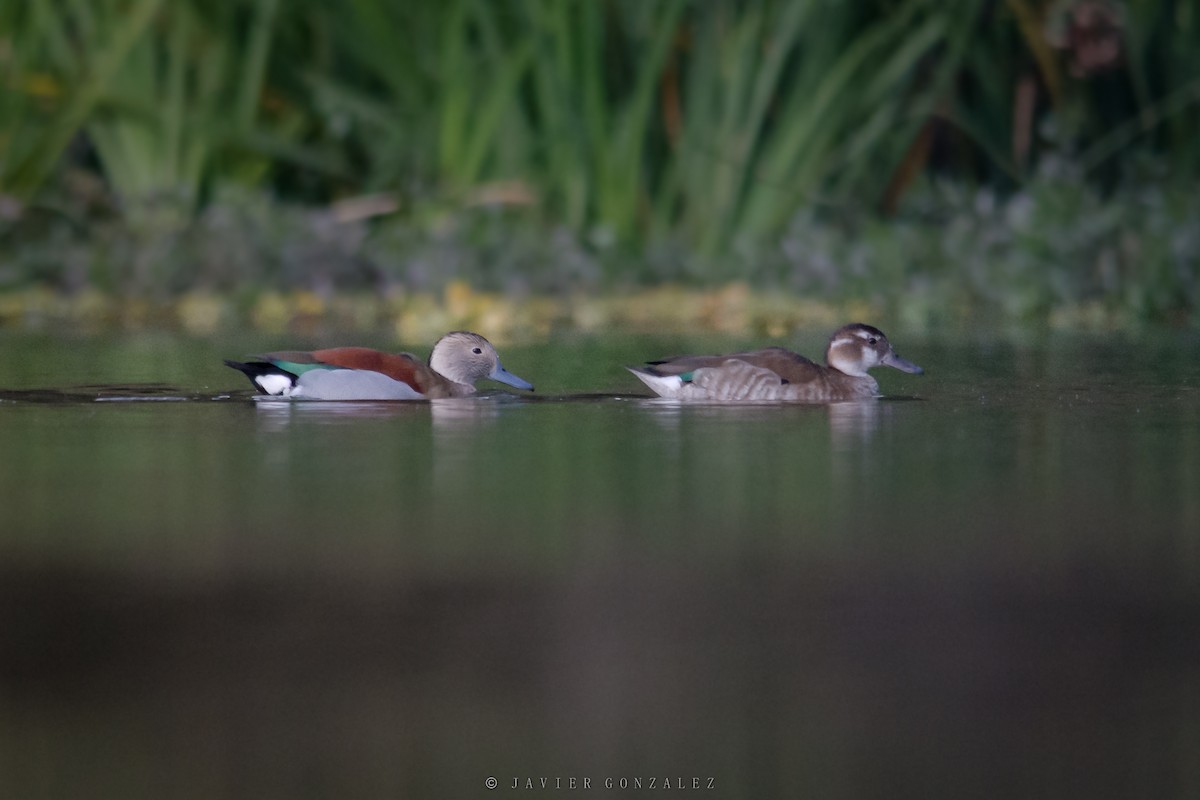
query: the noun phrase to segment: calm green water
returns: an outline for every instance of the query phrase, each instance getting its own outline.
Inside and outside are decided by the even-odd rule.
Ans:
[[[156,337],[93,339],[0,334],[0,797],[441,797],[539,795],[525,781],[590,781],[589,796],[660,795],[663,783],[699,781],[701,797],[1194,797],[1200,794],[1200,338],[1172,334],[1143,339],[893,338],[927,376],[878,371],[886,401],[827,406],[726,408],[650,402],[620,364],[679,352],[750,344],[718,339],[572,340],[500,350],[509,369],[539,384],[535,400],[496,392],[473,401],[432,404],[254,404],[219,359],[275,347],[329,343],[253,338],[215,342]],[[799,340],[802,352],[820,352],[820,333]]]

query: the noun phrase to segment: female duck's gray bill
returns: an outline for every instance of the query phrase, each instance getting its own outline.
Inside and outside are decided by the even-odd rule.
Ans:
[[[491,379],[511,386],[520,389],[533,391],[534,387],[531,383],[507,371],[503,366],[498,364],[496,368],[487,376]]]
[[[919,366],[899,356],[894,352],[889,352],[882,360],[882,364],[892,367],[907,373],[916,374],[923,374],[924,370]]]

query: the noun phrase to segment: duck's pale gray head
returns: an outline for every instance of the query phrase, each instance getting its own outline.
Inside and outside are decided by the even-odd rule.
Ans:
[[[826,354],[826,361],[830,367],[850,376],[866,377],[870,369],[883,364],[912,374],[922,374],[924,369],[904,359],[894,352],[886,336],[879,329],[860,323],[853,323],[843,327],[832,335]]]
[[[487,378],[521,389],[533,390],[533,385],[504,369],[494,348],[484,337],[471,332],[455,331],[442,336],[434,346],[429,361],[430,367],[439,374],[457,383],[473,386],[479,380]]]

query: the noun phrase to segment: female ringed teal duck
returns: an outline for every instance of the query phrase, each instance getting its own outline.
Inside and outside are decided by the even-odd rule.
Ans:
[[[524,390],[533,390],[533,385],[504,369],[493,346],[483,336],[465,331],[454,331],[436,341],[427,364],[410,353],[393,354],[361,347],[340,347],[307,352],[291,351],[262,354],[245,363],[226,359],[225,364],[244,373],[262,394],[279,397],[315,400],[409,400],[460,397],[474,394],[476,381],[487,378]]]
[[[885,335],[878,329],[860,322],[841,327],[831,338],[826,351],[826,366],[820,365],[798,354],[779,347],[717,356],[684,356],[649,362],[643,367],[626,367],[657,394],[665,398],[722,402],[786,401],[807,402],[828,402],[875,397],[879,395],[878,383],[867,371],[883,364],[912,374],[922,374],[924,369],[896,354]]]

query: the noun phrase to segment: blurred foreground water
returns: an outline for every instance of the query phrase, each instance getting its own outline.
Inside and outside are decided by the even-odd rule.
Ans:
[[[1133,339],[893,338],[899,351],[929,370],[924,378],[878,371],[887,400],[826,406],[686,407],[646,398],[621,363],[747,341],[583,339],[500,349],[507,367],[539,384],[533,398],[491,391],[477,400],[422,404],[293,404],[250,401],[241,378],[219,360],[296,341],[219,341],[145,337],[92,340],[0,334],[0,797],[447,797],[508,795],[546,776],[606,793],[605,780],[693,786],[718,797],[1196,797],[1200,787],[1200,339],[1176,334]],[[820,354],[822,333],[800,339],[802,353]]]

